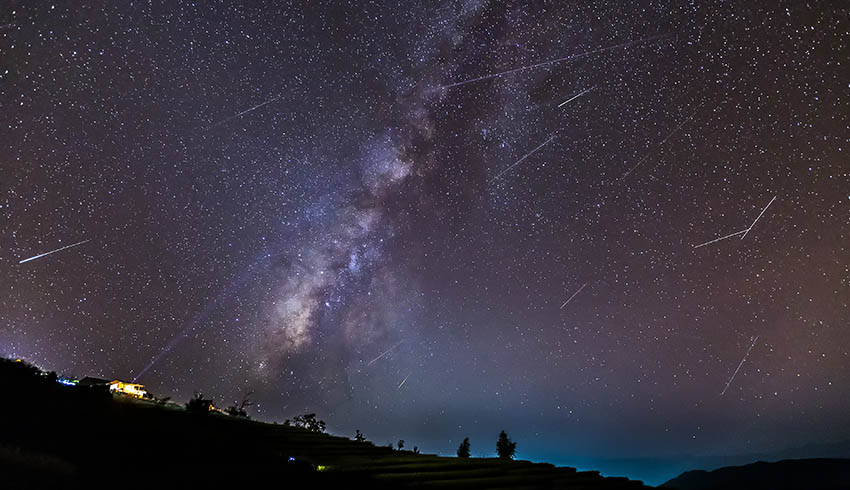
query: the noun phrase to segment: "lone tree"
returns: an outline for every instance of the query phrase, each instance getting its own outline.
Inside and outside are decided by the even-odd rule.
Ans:
[[[326,425],[324,421],[320,420],[316,420],[316,413],[312,413],[299,416],[293,418],[293,426],[305,429],[313,432],[322,433],[325,431]]]
[[[503,429],[500,433],[499,438],[496,445],[497,452],[500,459],[510,460],[514,457],[516,449],[516,442],[511,441]]]
[[[404,447],[404,440],[399,440],[397,444],[397,447],[400,452]]]
[[[366,438],[365,437],[361,432],[360,430],[356,430],[356,434],[354,438],[355,441],[363,443],[366,442]]]
[[[249,399],[253,392],[248,392],[243,398],[241,402],[237,402],[233,405],[226,408],[225,411],[228,415],[239,417],[249,418],[249,417],[245,409],[246,407],[254,405],[254,402]]]
[[[470,458],[470,444],[469,439],[467,436],[460,445],[457,450],[457,456],[460,458]]]

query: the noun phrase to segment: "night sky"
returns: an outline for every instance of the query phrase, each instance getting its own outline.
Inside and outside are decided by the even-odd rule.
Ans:
[[[166,1],[56,2],[5,0],[0,18],[0,352],[67,375],[117,378],[142,382],[155,394],[184,401],[200,390],[223,406],[253,390],[252,417],[272,422],[313,411],[337,434],[353,437],[356,428],[379,445],[401,439],[425,452],[451,454],[468,435],[474,456],[492,455],[501,428],[518,442],[518,458],[569,463],[571,458],[763,451],[850,437],[850,33],[847,2],[483,2],[188,2]],[[23,260],[73,244],[78,245],[28,261]]]

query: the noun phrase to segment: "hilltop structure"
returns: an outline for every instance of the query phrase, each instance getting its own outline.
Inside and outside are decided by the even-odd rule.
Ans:
[[[114,380],[109,383],[109,388],[110,392],[122,394],[138,398],[145,398],[150,397],[143,384],[129,383],[118,380]]]
[[[119,380],[114,380],[110,381],[105,379],[86,377],[76,382],[72,381],[68,383],[62,382],[66,384],[88,387],[99,387],[108,389],[112,393],[116,393],[138,398],[150,398],[150,395],[142,384],[130,383]]]

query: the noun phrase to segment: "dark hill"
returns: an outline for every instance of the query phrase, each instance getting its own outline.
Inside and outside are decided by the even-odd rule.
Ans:
[[[728,490],[749,489],[797,490],[834,490],[850,488],[850,459],[796,459],[770,463],[758,462],[742,466],[726,467],[710,471],[698,470],[686,472],[662,485],[661,488],[685,490],[730,489]]]
[[[0,472],[4,488],[189,488],[196,489],[268,487],[270,481],[277,488],[334,488],[357,489],[442,488],[604,489],[645,488],[640,482],[619,478],[602,478],[598,472],[577,472],[574,468],[558,467],[549,464],[474,458],[464,459],[413,454],[293,427],[257,422],[215,413],[196,414],[177,408],[111,394],[102,387],[65,386],[28,364],[0,359],[0,385],[3,401],[0,405]]]

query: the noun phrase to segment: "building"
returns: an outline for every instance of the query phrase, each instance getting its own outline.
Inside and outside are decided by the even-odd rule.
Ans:
[[[90,377],[85,377],[78,381],[78,386],[85,387],[105,387],[110,384],[108,380]]]
[[[118,393],[139,398],[145,398],[149,396],[143,385],[132,383],[127,383],[119,380],[115,380],[109,383],[109,392]]]

